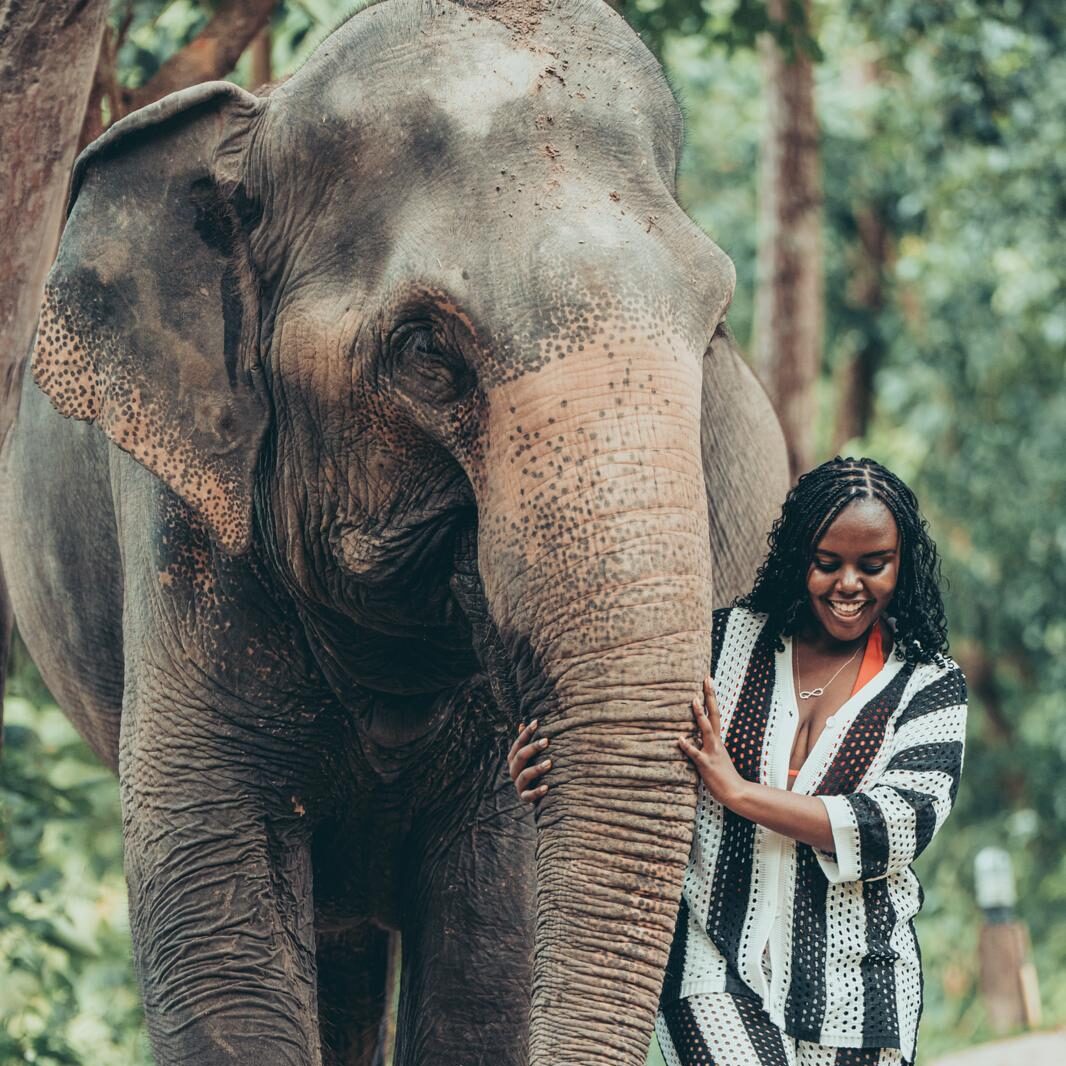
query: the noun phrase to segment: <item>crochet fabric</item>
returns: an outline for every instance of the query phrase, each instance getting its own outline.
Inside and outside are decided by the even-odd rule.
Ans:
[[[725,809],[699,784],[695,834],[662,996],[663,1006],[698,993],[727,992],[756,997],[774,1024],[796,1039],[836,1047],[899,1049],[912,1061],[922,1001],[922,976],[913,920],[922,903],[922,889],[910,866],[942,825],[954,801],[962,766],[966,715],[966,688],[962,672],[952,659],[908,665],[892,654],[880,672],[830,717],[793,784],[793,791],[818,796],[827,807],[836,852],[829,854],[770,831]],[[764,632],[766,616],[738,607],[715,611],[712,668],[725,741],[737,770],[749,780],[784,789],[798,716],[792,669],[792,640],[784,637],[784,651],[776,651]]]
[[[836,1048],[795,1039],[784,1034],[773,1023],[754,998],[721,992],[697,994],[664,1007],[656,1018],[656,1035],[666,1066],[910,1066],[897,1048]]]

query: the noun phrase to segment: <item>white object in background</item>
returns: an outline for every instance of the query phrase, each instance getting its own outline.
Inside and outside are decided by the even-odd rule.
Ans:
[[[974,863],[976,896],[979,907],[983,910],[1013,909],[1017,901],[1014,872],[1011,858],[1008,852],[1001,848],[989,846],[982,849],[977,855]]]

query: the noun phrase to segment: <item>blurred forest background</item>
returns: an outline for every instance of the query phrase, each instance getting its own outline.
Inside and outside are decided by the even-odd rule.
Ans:
[[[617,5],[662,60],[686,111],[688,133],[680,196],[687,210],[734,259],[740,279],[729,322],[778,403],[798,471],[836,453],[873,455],[915,487],[944,557],[952,651],[967,673],[972,701],[966,769],[955,815],[919,864],[927,900],[918,925],[927,974],[922,1058],[982,1041],[991,1035],[977,986],[978,909],[974,898],[973,859],[986,844],[1007,848],[1018,872],[1019,914],[1031,929],[1046,1026],[1066,1023],[1066,793],[1061,778],[1066,752],[1066,387],[1066,233],[1066,6],[1056,0],[814,0],[627,0]],[[74,734],[22,654],[8,685],[0,799],[0,1061],[134,1066],[150,1062],[130,963],[117,785]],[[224,75],[248,87],[290,74],[354,5],[324,0],[112,0],[81,143],[119,116],[175,87]]]

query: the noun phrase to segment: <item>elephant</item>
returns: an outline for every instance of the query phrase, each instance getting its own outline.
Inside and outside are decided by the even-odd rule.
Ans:
[[[366,1064],[377,1061],[395,938],[402,952],[395,1062],[410,1064],[642,1064],[647,1050],[691,841],[696,778],[675,744],[710,658],[711,607],[748,588],[789,480],[781,427],[724,323],[736,279],[731,260],[686,216],[675,196],[683,120],[658,63],[620,16],[599,0],[381,0],[345,20],[290,79],[256,95],[223,81],[183,90],[120,120],[77,159],[59,254],[47,283],[35,343],[12,424],[0,427],[0,617],[11,617],[54,697],[119,781],[134,960],[158,1064]],[[504,762],[517,723],[537,718],[551,738],[552,790],[532,815],[516,799]]]

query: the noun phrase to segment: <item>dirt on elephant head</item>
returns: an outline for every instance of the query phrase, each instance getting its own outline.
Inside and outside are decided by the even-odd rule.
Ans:
[[[512,31],[516,38],[524,38],[532,36],[537,30],[543,17],[549,6],[547,0],[460,0],[461,6],[481,13],[499,22]]]

